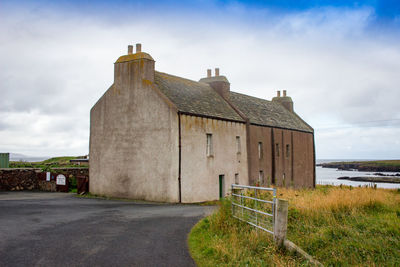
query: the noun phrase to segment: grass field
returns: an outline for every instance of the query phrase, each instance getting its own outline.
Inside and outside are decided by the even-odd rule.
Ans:
[[[326,266],[400,266],[400,190],[323,186],[319,186],[314,190],[302,190],[278,189],[278,197],[289,200],[288,238]],[[276,248],[273,244],[271,236],[256,229],[231,217],[231,212],[229,199],[221,202],[219,211],[213,215],[200,221],[193,229],[189,237],[189,246],[193,257],[199,266],[297,266],[308,265],[308,262],[297,256]]]

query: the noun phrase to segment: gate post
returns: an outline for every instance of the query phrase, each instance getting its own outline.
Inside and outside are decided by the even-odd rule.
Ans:
[[[278,247],[279,246],[283,246],[284,242],[286,238],[287,228],[288,206],[288,201],[286,200],[280,199],[276,199],[275,213],[274,230],[274,239]]]

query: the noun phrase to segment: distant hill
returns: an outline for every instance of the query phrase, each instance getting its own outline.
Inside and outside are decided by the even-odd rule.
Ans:
[[[400,172],[400,160],[379,160],[377,161],[363,161],[341,162],[337,162],[321,163],[316,165],[326,168],[336,168],[340,170],[354,170],[370,172]]]
[[[45,160],[49,158],[50,157],[38,157],[30,156],[22,154],[16,153],[10,153],[10,161],[16,161],[33,162],[37,162]]]
[[[30,158],[26,157],[25,158],[21,160],[21,157],[16,157],[19,159],[17,160],[10,160],[10,168],[47,168],[68,167],[76,167],[77,165],[73,163],[70,162],[71,159],[82,159],[87,157],[85,156],[62,156],[64,157],[59,157],[47,158],[44,160],[34,160],[40,157],[34,157]],[[83,163],[83,166],[87,166],[88,163]],[[26,160],[29,159],[30,161]],[[39,158],[42,159],[44,158]]]

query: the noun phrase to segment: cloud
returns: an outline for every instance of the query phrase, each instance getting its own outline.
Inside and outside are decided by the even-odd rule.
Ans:
[[[71,9],[43,8],[37,9],[27,6],[1,13],[2,19],[0,26],[0,77],[1,82],[0,115],[0,149],[33,155],[88,154],[89,110],[97,100],[113,82],[113,63],[120,55],[125,54],[127,45],[142,42],[144,51],[150,53],[156,61],[157,70],[197,80],[204,76],[207,68],[221,67],[221,74],[228,76],[232,90],[268,99],[274,97],[276,89],[287,89],[295,104],[295,110],[316,128],[317,157],[329,157],[334,154],[343,157],[361,157],[370,148],[369,157],[385,157],[385,150],[390,155],[400,148],[396,135],[389,133],[398,131],[399,127],[368,130],[357,128],[330,132],[317,130],[329,124],[350,125],[361,121],[400,118],[398,106],[400,77],[400,53],[398,32],[379,31],[373,27],[376,15],[372,7],[348,8],[316,8],[283,14],[267,8],[251,8],[242,4],[232,3],[217,8],[213,1],[205,3],[215,9],[183,12],[179,10],[163,12],[156,8],[133,13],[130,7],[125,10],[111,11],[115,20],[103,12],[84,14]],[[361,142],[357,134],[368,134],[370,139]],[[346,144],[351,150],[341,149]],[[376,140],[373,147],[369,140]]]

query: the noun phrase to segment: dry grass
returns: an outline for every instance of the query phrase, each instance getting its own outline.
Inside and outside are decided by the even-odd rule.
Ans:
[[[231,203],[227,200],[220,202],[220,208],[218,212],[200,221],[192,230],[189,236],[189,245],[190,251],[198,266],[296,266],[308,263],[297,256],[286,253],[275,246],[271,236],[264,232],[256,229],[246,224],[231,217]]]
[[[277,197],[289,200],[288,238],[318,260],[327,266],[400,266],[400,190],[392,190],[384,189],[324,186],[319,186],[313,190],[308,189],[298,190],[277,188]],[[256,229],[231,217],[230,201],[226,200],[221,203],[221,209],[215,214],[199,222],[193,229],[189,239],[190,250],[198,266],[308,266],[309,263],[295,255],[290,255],[274,246],[270,235]],[[265,194],[266,199],[271,199],[271,195]],[[250,190],[248,194],[253,194]]]
[[[277,192],[279,198],[287,199],[289,202],[289,206],[303,212],[312,213],[318,213],[322,211],[329,212],[337,212],[341,211],[354,212],[372,205],[385,205],[395,207],[400,205],[400,194],[393,194],[395,190],[353,187],[343,186],[344,187],[324,186],[318,186],[316,190],[299,190],[279,188]]]

